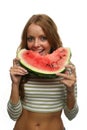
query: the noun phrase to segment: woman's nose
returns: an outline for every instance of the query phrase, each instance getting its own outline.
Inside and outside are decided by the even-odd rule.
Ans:
[[[35,39],[34,44],[34,46],[37,46],[35,47],[39,46],[39,39]]]

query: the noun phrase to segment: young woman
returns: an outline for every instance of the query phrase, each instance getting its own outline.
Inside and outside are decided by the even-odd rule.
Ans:
[[[14,130],[65,130],[63,122],[61,118],[62,110],[65,114],[68,119],[71,120],[76,117],[76,116],[78,112],[77,97],[77,93],[76,76],[75,66],[71,63],[66,66],[66,71],[63,73],[58,73],[56,78],[49,79],[36,76],[33,74],[28,73],[26,69],[25,69],[19,65],[19,60],[21,59],[15,58],[13,61],[13,65],[10,69],[10,74],[12,82],[11,93],[10,98],[8,102],[7,108],[10,118],[16,121],[16,123],[14,127]],[[57,31],[57,28],[53,20],[48,16],[44,14],[38,14],[32,16],[27,23],[24,28],[22,35],[21,43],[20,44],[18,50],[21,49],[25,48],[40,53],[41,55],[45,55],[49,53],[51,53],[58,48],[63,46],[61,40]]]

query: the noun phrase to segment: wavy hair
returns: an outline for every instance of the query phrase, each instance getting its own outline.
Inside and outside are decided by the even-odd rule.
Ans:
[[[57,49],[57,48],[62,46],[62,43],[60,37],[58,33],[57,27],[53,20],[47,15],[43,14],[36,14],[38,15],[33,15],[28,21],[25,26],[22,33],[21,42],[18,49],[23,49],[24,48],[28,49],[27,46],[27,34],[28,28],[31,24],[35,24],[41,27],[45,34],[47,38],[49,43],[51,46],[51,52],[52,52]]]
[[[25,48],[28,49],[27,44],[27,34],[28,28],[31,24],[35,24],[41,27],[45,34],[47,38],[49,43],[51,46],[51,53],[55,50],[60,47],[62,47],[62,42],[58,33],[57,27],[53,20],[47,15],[45,14],[35,14],[37,15],[33,15],[27,22],[24,28],[22,33],[21,42],[18,48],[18,50]],[[29,76],[23,76],[21,81],[20,84],[19,89],[19,93],[21,98],[24,98],[24,92],[23,85],[29,78]]]

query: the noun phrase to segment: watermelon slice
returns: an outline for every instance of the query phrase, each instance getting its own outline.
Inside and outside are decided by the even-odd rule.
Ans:
[[[52,53],[50,54],[46,54],[48,55],[43,56],[38,53],[31,50],[21,49],[18,53],[18,57],[20,60],[21,65],[28,69],[29,71],[34,72],[34,73],[39,75],[40,76],[51,77],[56,75],[56,73],[63,72],[65,69],[65,65],[69,63],[71,55],[71,53],[70,48],[67,48],[61,47],[59,48]]]

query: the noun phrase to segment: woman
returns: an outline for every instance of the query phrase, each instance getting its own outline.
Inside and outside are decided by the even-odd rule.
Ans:
[[[71,63],[67,65],[65,70],[64,73],[60,73],[56,74],[58,78],[46,79],[48,78],[43,78],[36,76],[33,74],[28,73],[26,69],[19,65],[19,60],[21,59],[15,58],[13,61],[13,65],[10,69],[10,73],[12,82],[12,86],[11,93],[7,108],[9,116],[14,120],[16,121],[16,123],[14,127],[14,130],[65,130],[64,125],[61,116],[63,109],[66,116],[69,120],[71,120],[76,117],[76,116],[78,112],[77,97],[77,93],[76,78],[75,66]],[[48,16],[44,14],[36,14],[38,15],[33,15],[29,20],[25,26],[22,35],[22,39],[19,47],[18,50],[25,48],[40,53],[41,55],[45,55],[49,53],[51,53],[58,48],[63,46],[61,40],[57,31],[57,28],[53,20]]]

